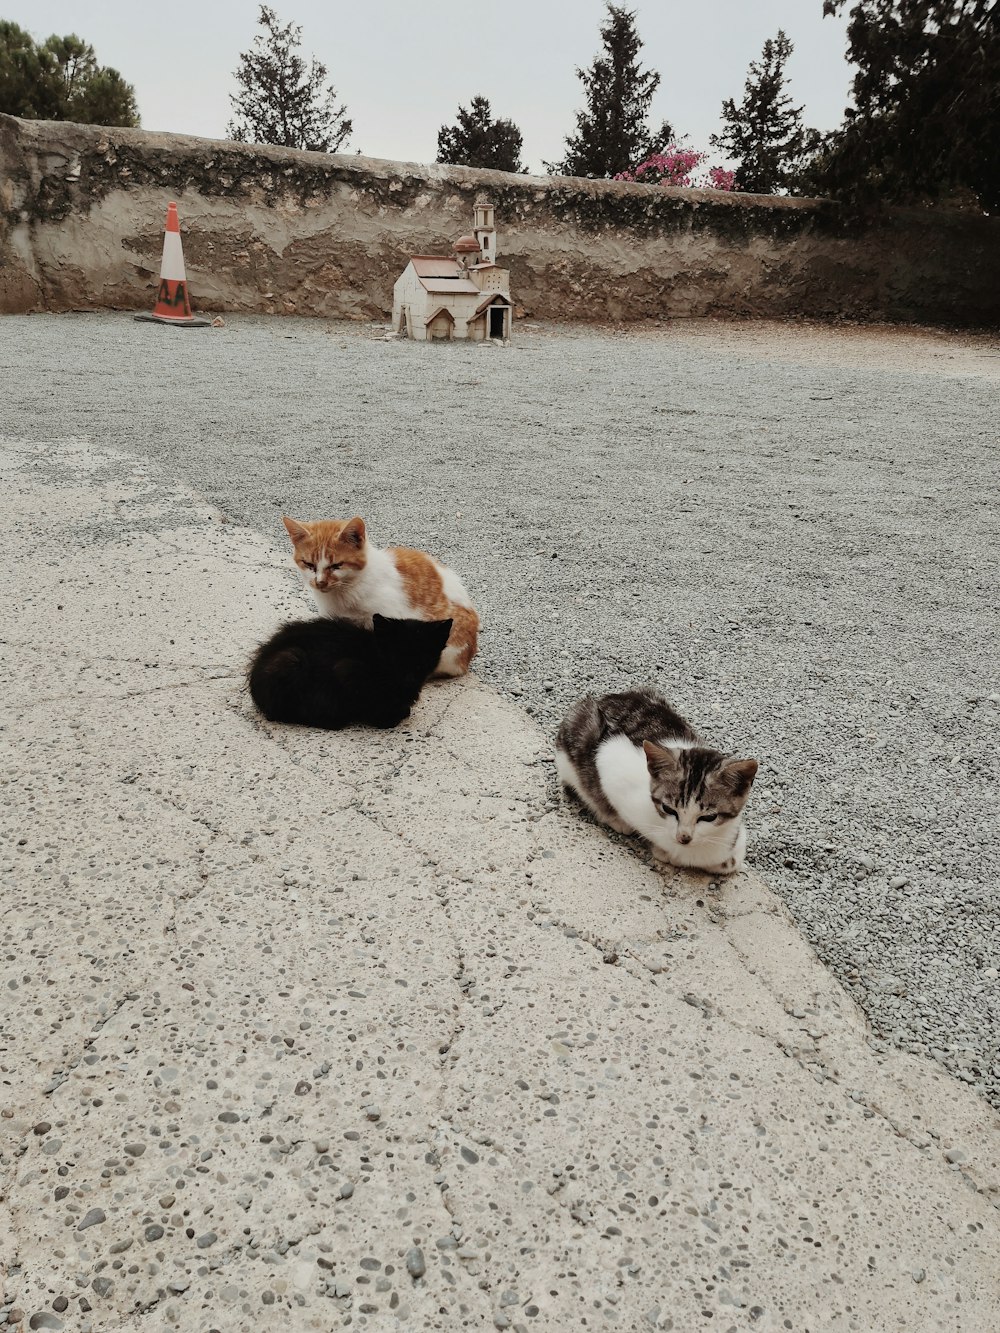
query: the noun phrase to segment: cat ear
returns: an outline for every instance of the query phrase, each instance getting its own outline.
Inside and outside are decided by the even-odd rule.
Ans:
[[[356,546],[359,550],[364,546],[366,535],[365,522],[359,517],[353,517],[347,522],[340,535],[340,541],[346,544]]]
[[[309,531],[306,526],[294,519],[286,515],[282,515],[282,521],[293,544],[297,544],[305,540],[309,535]]]
[[[720,779],[735,796],[742,796],[749,792],[758,770],[758,761],[754,758],[742,759],[732,758],[726,760],[720,768]]]
[[[647,766],[651,774],[658,775],[675,770],[678,764],[678,757],[676,751],[647,740],[643,742],[643,749],[646,756]]]

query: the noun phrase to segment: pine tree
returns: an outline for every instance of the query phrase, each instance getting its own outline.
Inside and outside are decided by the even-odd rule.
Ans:
[[[848,59],[858,67],[853,83],[854,106],[848,110],[845,125],[830,138],[814,165],[815,185],[861,207],[971,193],[990,213],[1000,209],[1000,11],[994,0],[854,0],[848,28]],[[824,0],[824,14],[835,14],[843,8],[846,0]]]
[[[710,143],[738,162],[735,179],[736,188],[752,193],[773,194],[794,184],[800,167],[814,136],[802,124],[802,107],[795,107],[785,89],[785,64],[794,47],[784,32],[779,30],[776,37],[764,43],[760,62],[750,63],[742,104],[737,107],[732,99],[724,100],[722,106],[723,132],[710,137]]]
[[[586,108],[576,113],[577,131],[566,139],[567,153],[561,163],[546,163],[546,169],[552,173],[608,179],[627,170],[649,155],[672,142],[674,137],[671,125],[665,121],[656,134],[650,134],[647,121],[651,101],[661,79],[657,72],[640,68],[638,56],[643,44],[637,33],[634,11],[608,3],[606,21],[600,30],[604,51],[596,57],[588,70],[576,70],[586,92]]]
[[[521,132],[511,120],[493,119],[488,99],[477,95],[472,100],[469,109],[459,106],[456,125],[441,127],[438,134],[437,162],[441,163],[516,172],[522,171],[520,156],[523,142]]]
[[[234,75],[241,90],[230,98],[236,113],[226,132],[236,141],[260,143],[335,153],[352,131],[352,121],[345,118],[346,106],[337,106],[334,87],[325,87],[327,67],[314,58],[308,65],[299,53],[302,27],[291,22],[281,28],[274,10],[261,4],[258,23],[265,30],[254,38],[253,50],[240,54],[240,64]]]
[[[93,47],[74,34],[61,37],[52,35],[39,47],[28,33],[9,21],[0,21],[0,111],[27,118],[61,120],[115,126],[136,126],[139,122],[134,90],[114,68],[99,66]]]

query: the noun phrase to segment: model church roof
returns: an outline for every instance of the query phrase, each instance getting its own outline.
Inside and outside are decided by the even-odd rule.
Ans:
[[[466,271],[455,259],[438,257],[414,256],[410,261],[422,287],[428,292],[438,294],[452,292],[475,293],[480,290],[467,275]]]

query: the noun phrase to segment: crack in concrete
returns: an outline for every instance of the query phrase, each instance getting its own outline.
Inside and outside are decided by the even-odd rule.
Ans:
[[[119,701],[148,696],[156,693],[177,690],[189,689],[203,686],[214,681],[238,679],[238,673],[229,673],[215,675],[207,675],[203,679],[175,682],[135,689],[127,688],[123,692],[101,693],[85,692],[88,704],[93,701]],[[42,697],[24,705],[21,711],[26,712],[44,705],[66,701],[79,701],[84,691],[73,692]]]
[[[81,1051],[77,1059],[63,1069],[54,1073],[52,1078],[42,1091],[43,1097],[51,1097],[59,1090],[80,1066],[105,1027],[126,1005],[139,1000],[139,993],[130,990],[124,994],[107,1014],[99,1018],[87,1036],[83,1039]]]
[[[733,1029],[767,1042],[816,1081],[830,1084],[842,1091],[849,1099],[883,1121],[897,1137],[904,1138],[918,1151],[925,1152],[928,1144],[921,1142],[921,1132],[900,1123],[869,1098],[855,1089],[850,1089],[836,1074],[832,1073],[823,1056],[821,1040],[809,1039],[809,1045],[793,1046],[760,1025],[741,1023],[737,1018],[712,1004],[707,998],[687,992],[681,997],[685,1003],[700,1010],[707,1020],[720,1020]],[[540,915],[526,918],[538,928],[554,928],[573,932],[571,938],[577,938],[601,954],[603,962],[623,967],[623,959],[632,959],[647,975],[630,968],[625,969],[637,979],[646,979],[659,986],[658,975],[638,953],[622,941],[612,941],[563,921],[534,903],[531,909]],[[726,930],[727,916],[716,912],[714,922],[720,929],[727,945],[736,955],[742,967],[746,968],[748,960]],[[784,1009],[783,1003],[763,978],[758,978],[776,1005]],[[976,1184],[971,1174],[960,1167],[961,1172],[979,1192],[989,1195],[986,1190]],[[736,914],[736,918],[744,917],[757,908]],[[992,1202],[1000,1210],[1000,1197]],[[669,979],[669,967],[662,974]]]
[[[824,1056],[822,1038],[809,1038],[810,1045],[792,1046],[780,1037],[757,1026],[744,1024],[705,1001],[699,1003],[686,995],[685,1000],[700,1008],[707,1018],[720,1018],[734,1029],[750,1033],[767,1042],[817,1082],[836,1087],[852,1105],[858,1106],[889,1128],[895,1137],[905,1140],[916,1152],[925,1153],[932,1144],[921,1140],[930,1137],[929,1133],[900,1123],[860,1089],[852,1088],[839,1076],[831,1070]],[[985,1197],[1000,1211],[1000,1195],[977,1182],[970,1162],[968,1169],[959,1163],[958,1171],[974,1190]],[[732,950],[743,967],[747,967],[748,959],[727,931],[724,919],[720,924],[727,945]],[[762,976],[757,978],[777,1006],[784,1009],[784,1003]],[[857,1036],[857,1032],[848,1029],[846,1024],[841,1035],[846,1038]],[[859,1016],[858,1021],[870,1036],[871,1030],[863,1016]],[[873,1052],[870,1057],[879,1066],[886,1064]],[[788,922],[788,930],[797,932],[792,924]],[[816,1016],[815,1022],[825,1021]],[[748,911],[736,916],[747,916]],[[845,991],[845,998],[852,1004]]]
[[[284,724],[271,722],[255,709],[248,713],[230,699],[224,703],[226,711],[244,726],[279,750],[283,757],[295,766],[314,776],[319,776],[317,768],[296,754],[291,746],[285,743],[281,737],[292,729]],[[353,792],[360,793],[359,784],[340,774],[340,781]],[[247,693],[249,688],[245,686],[241,693]],[[353,801],[345,808],[354,808]],[[283,731],[273,730],[282,727]]]
[[[158,660],[151,663],[148,655],[144,657],[129,657],[118,654],[105,655],[84,653],[74,649],[44,645],[44,651],[36,641],[21,641],[4,637],[0,639],[0,648],[5,647],[26,649],[39,655],[43,650],[46,658],[57,657],[90,665],[103,663],[137,665],[149,669],[157,669],[184,671],[231,671],[232,663],[218,664],[179,663]]]

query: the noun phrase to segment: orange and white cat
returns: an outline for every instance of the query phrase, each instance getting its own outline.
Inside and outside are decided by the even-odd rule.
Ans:
[[[322,617],[343,618],[371,629],[374,613],[391,619],[453,620],[452,629],[435,673],[444,676],[464,675],[477,650],[479,619],[459,575],[423,551],[401,547],[379,549],[369,541],[362,518],[301,522],[284,515],[282,520],[293,545],[295,564]]]

